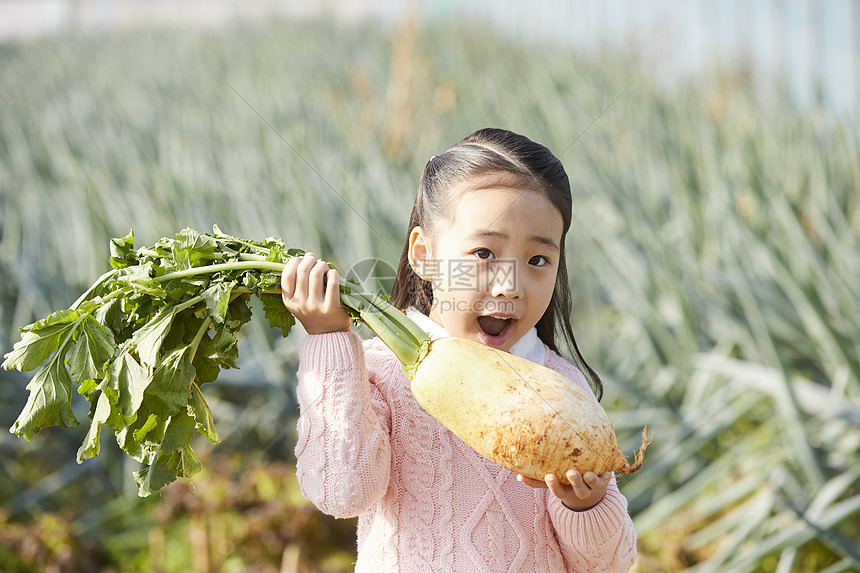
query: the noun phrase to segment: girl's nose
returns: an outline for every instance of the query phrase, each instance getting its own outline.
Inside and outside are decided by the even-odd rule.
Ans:
[[[523,296],[523,292],[522,287],[518,279],[515,266],[512,261],[498,261],[498,263],[490,266],[489,270],[488,283],[490,292],[493,297],[520,298]]]

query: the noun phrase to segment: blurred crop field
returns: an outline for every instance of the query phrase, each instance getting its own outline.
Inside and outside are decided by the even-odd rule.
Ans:
[[[625,451],[632,454],[643,424],[654,434],[642,471],[618,479],[639,533],[639,572],[839,572],[860,570],[860,159],[857,126],[816,108],[797,109],[786,96],[761,97],[742,72],[715,71],[704,81],[660,85],[631,58],[598,53],[587,58],[548,42],[512,43],[483,29],[423,26],[407,19],[397,27],[279,22],[206,31],[152,30],[49,39],[0,47],[0,349],[7,353],[18,338],[17,328],[71,304],[107,267],[109,240],[134,230],[137,246],[148,245],[187,226],[257,239],[273,236],[320,255],[345,270],[371,256],[397,265],[420,172],[428,159],[481,126],[507,127],[548,145],[564,162],[574,189],[574,222],[568,240],[569,271],[575,291],[574,325],[583,353],[604,379],[606,407]],[[129,461],[103,436],[101,456],[78,466],[74,456],[86,430],[46,429],[29,443],[6,432],[26,402],[27,377],[0,370],[0,571],[349,571],[354,557],[354,522],[328,519],[302,499],[294,475],[295,373],[300,332],[285,340],[253,320],[240,347],[240,369],[227,372],[206,391],[223,443],[196,446],[206,470],[145,500],[137,499]],[[75,414],[84,421],[88,409],[82,397]]]

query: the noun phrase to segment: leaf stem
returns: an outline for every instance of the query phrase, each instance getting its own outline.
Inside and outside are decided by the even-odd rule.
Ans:
[[[197,295],[184,302],[177,305],[174,312],[177,314],[203,301],[203,295]]]
[[[206,317],[195,335],[195,336],[190,345],[190,354],[189,359],[193,362],[197,350],[200,343],[203,337],[208,330],[212,320],[211,316],[206,316]]]
[[[396,355],[404,367],[410,370],[416,366],[427,352],[427,346],[430,341],[430,337],[401,311],[374,293],[369,292],[353,293],[349,283],[341,280],[341,301],[344,306],[358,313],[360,320],[366,324]]]
[[[262,260],[252,260],[250,261],[239,261],[194,267],[180,271],[165,274],[153,278],[159,282],[163,282],[174,279],[204,274],[214,273],[224,271],[256,269],[257,270],[267,270],[279,272],[283,271],[285,265],[282,263],[273,262]]]
[[[426,352],[430,338],[423,330],[402,312],[373,292],[353,292],[356,285],[340,278],[341,303],[355,315],[391,349],[405,367],[414,367]],[[243,252],[239,257],[245,260],[201,266],[165,274],[154,278],[157,282],[165,282],[173,279],[225,271],[242,270],[262,270],[282,272],[285,267],[285,263],[267,261],[261,256]],[[199,295],[181,304],[177,311],[184,310],[204,299]]]

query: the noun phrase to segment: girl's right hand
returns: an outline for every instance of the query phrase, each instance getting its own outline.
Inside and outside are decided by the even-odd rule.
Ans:
[[[309,334],[318,334],[350,331],[350,317],[340,302],[339,281],[339,273],[331,268],[323,261],[316,258],[313,253],[307,253],[302,257],[293,257],[288,260],[282,274],[281,284],[282,298],[285,306],[303,326]]]

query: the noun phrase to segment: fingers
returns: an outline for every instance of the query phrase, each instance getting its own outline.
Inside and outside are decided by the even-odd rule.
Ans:
[[[548,488],[552,493],[558,497],[566,497],[572,489],[579,498],[586,498],[591,493],[591,489],[599,484],[599,478],[592,472],[587,472],[584,478],[577,470],[573,469],[568,471],[566,475],[571,485],[563,485],[555,474],[550,473],[546,475],[544,480],[539,480],[521,475],[517,476],[518,481],[535,488]]]
[[[546,475],[544,480],[538,480],[522,475],[517,475],[517,480],[531,487],[538,488],[548,488],[555,495],[559,497],[567,497],[572,490],[579,499],[585,499],[592,495],[593,491],[605,489],[614,474],[610,471],[598,476],[594,472],[588,471],[583,475],[574,468],[565,473],[570,485],[563,485],[555,474],[550,473]]]
[[[569,470],[566,475],[576,496],[580,499],[585,499],[590,495],[592,486],[596,486],[596,475],[590,471],[583,476],[578,470]]]
[[[282,272],[281,285],[282,299],[285,306],[302,324],[309,334],[349,330],[349,316],[340,301],[339,275],[337,271],[330,268],[326,262],[317,259],[313,253],[307,253],[301,257],[294,257],[288,260]]]
[[[576,470],[574,469],[568,471],[566,475],[571,485],[563,485],[555,474],[550,473],[546,475],[544,480],[539,480],[520,475],[517,476],[518,481],[533,488],[547,488],[557,497],[566,498],[572,490],[579,499],[587,499],[591,494],[593,489],[598,487],[603,476],[599,477],[592,472],[587,472],[584,477]],[[608,472],[605,476],[612,476]]]
[[[319,307],[323,297],[323,281],[322,279],[329,267],[325,262],[317,259],[313,253],[307,253],[301,260],[296,269],[296,288],[294,297],[307,302],[308,306],[315,307]]]
[[[325,262],[317,259],[313,253],[307,253],[302,257],[294,257],[288,260],[282,274],[281,286],[284,302],[288,307],[293,306],[300,308],[322,308],[325,302],[331,302],[332,296],[326,297],[326,290],[323,279],[328,275],[331,270]],[[337,284],[339,278],[333,282]],[[329,284],[333,281],[329,280]]]
[[[592,494],[592,490],[599,485],[599,481],[596,475],[590,471],[583,476],[579,471],[572,469],[565,474],[570,485],[563,485],[555,474],[547,474],[545,480],[550,491],[557,497],[564,498],[569,497],[571,490],[578,499],[588,499]]]
[[[522,475],[517,475],[517,480],[522,483],[531,487],[536,488],[542,488],[546,489],[548,486],[544,481],[535,479]]]
[[[593,494],[594,490],[605,490],[606,487],[613,474],[611,471],[603,474],[599,476],[592,471],[588,471],[583,475],[578,470],[573,469],[568,471],[566,475],[576,496],[580,499],[587,499]]]
[[[295,291],[296,275],[296,268],[300,260],[296,257],[291,257],[287,262],[281,276],[281,283],[282,299],[285,305],[289,305]]]
[[[324,307],[327,309],[332,309],[341,306],[340,299],[340,287],[339,283],[340,279],[338,270],[329,268],[326,273],[326,280],[324,300]]]
[[[595,506],[604,496],[608,485],[614,474],[611,470],[598,476],[592,470],[581,474],[578,470],[572,469],[567,471],[565,475],[571,485],[563,485],[555,474],[547,473],[543,481],[521,475],[517,477],[518,481],[534,488],[546,488],[568,508],[577,511],[587,510]]]

